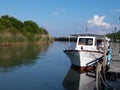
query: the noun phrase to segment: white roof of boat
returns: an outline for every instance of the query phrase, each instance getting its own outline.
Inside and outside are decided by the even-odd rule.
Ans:
[[[76,37],[94,37],[103,39],[104,37],[104,35],[91,34],[71,34],[71,36]]]
[[[93,38],[94,37],[98,39],[102,39],[103,40],[104,39],[104,35],[94,34],[72,34],[69,36],[75,37],[73,38],[84,37],[82,38],[86,37],[89,38]],[[112,41],[107,37],[106,35],[106,40],[108,41]]]
[[[71,36],[99,36],[103,37],[104,35],[92,34],[71,34]]]

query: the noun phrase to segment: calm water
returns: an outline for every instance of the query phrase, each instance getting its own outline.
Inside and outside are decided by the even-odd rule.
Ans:
[[[48,44],[40,46],[41,45],[29,45],[10,47],[0,47],[0,90],[84,90],[86,89],[87,90],[86,85],[89,87],[93,88],[93,85],[90,83],[95,81],[95,80],[85,73],[81,74],[77,71],[71,68],[71,64],[68,58],[63,52],[63,44],[65,44],[68,42],[55,42],[53,43],[48,45]],[[90,89],[91,88],[87,89],[90,90]]]

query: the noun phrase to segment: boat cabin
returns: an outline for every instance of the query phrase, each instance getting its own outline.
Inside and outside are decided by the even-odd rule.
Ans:
[[[78,36],[77,42],[76,45],[76,50],[91,50],[96,51],[94,50],[98,51],[99,49],[103,50],[101,48],[105,47],[104,46],[104,42],[103,44],[104,40],[104,37],[88,36]]]

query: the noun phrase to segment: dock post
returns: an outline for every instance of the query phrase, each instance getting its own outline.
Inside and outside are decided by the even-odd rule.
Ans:
[[[101,88],[102,84],[102,81],[100,76],[102,68],[102,63],[101,65],[98,61],[96,71],[96,90],[102,90],[102,86]]]
[[[106,50],[106,36],[104,34],[104,45],[103,54],[104,52],[103,57],[103,73],[107,72],[106,71],[106,64],[107,60],[106,53],[107,53]]]

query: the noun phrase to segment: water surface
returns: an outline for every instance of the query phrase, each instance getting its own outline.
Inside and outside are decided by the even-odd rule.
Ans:
[[[63,48],[64,44],[67,44],[67,42],[55,42],[51,44],[39,45],[26,45],[22,46],[6,47],[0,47],[0,90],[82,90],[80,85],[81,76],[86,76],[86,74],[82,75],[78,72],[77,73],[71,68],[71,64],[68,57],[63,53]],[[70,72],[72,69],[72,75]],[[90,82],[86,83],[89,84],[89,83]]]

